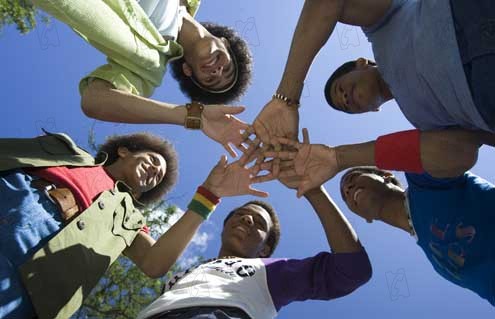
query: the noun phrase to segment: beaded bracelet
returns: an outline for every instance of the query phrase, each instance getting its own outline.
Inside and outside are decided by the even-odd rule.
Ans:
[[[190,210],[196,213],[202,217],[203,217],[206,221],[213,212],[221,199],[202,186],[199,186],[193,198],[188,206],[188,210]]]
[[[277,92],[271,98],[278,99],[284,102],[289,106],[294,106],[297,108],[299,108],[300,104],[299,101],[295,101],[282,94]]]

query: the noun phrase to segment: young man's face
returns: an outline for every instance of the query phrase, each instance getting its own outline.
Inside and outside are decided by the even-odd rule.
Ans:
[[[228,49],[229,43],[225,38],[211,37],[206,37],[198,42],[195,46],[196,50],[184,56],[185,62],[183,65],[183,71],[186,76],[193,76],[196,81],[203,87],[216,91],[221,90],[231,85],[235,78],[236,70],[235,65]]]
[[[375,219],[379,219],[379,215],[386,201],[390,199],[390,195],[397,190],[403,191],[389,180],[394,176],[387,172],[386,175],[382,176],[372,173],[355,170],[343,176],[341,183],[341,193],[343,198],[349,209],[369,222],[373,221]]]
[[[126,147],[119,147],[119,159],[121,163],[122,176],[124,176],[124,182],[134,190],[137,194],[141,194],[152,189],[162,181],[166,173],[167,166],[164,157],[160,154],[155,152],[149,151],[130,152]]]
[[[266,243],[268,236],[273,224],[269,214],[263,207],[253,204],[249,204],[238,209],[225,223],[222,234],[222,246],[232,252],[237,256],[247,258],[266,257],[270,250],[270,248]]]
[[[332,84],[330,90],[331,96],[336,108],[345,112],[353,114],[358,113],[363,113],[373,111],[377,111],[382,103],[379,75],[376,67],[369,65],[365,59],[358,59],[356,62],[356,68],[352,71],[345,74],[336,79]]]

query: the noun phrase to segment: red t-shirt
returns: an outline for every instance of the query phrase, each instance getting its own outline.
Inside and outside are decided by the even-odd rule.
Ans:
[[[68,188],[73,194],[81,212],[87,209],[99,195],[103,192],[114,188],[115,182],[106,172],[103,167],[99,166],[91,167],[75,167],[57,166],[59,167],[37,168],[32,168],[26,169],[29,173],[44,179],[54,184],[55,186]],[[149,234],[149,228],[145,225],[142,230]]]

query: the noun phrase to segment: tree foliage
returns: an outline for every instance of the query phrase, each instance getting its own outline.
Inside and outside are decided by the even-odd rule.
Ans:
[[[35,18],[37,10],[30,2],[29,0],[0,0],[0,32],[6,25],[15,24],[18,30],[23,34],[27,33],[33,29],[36,25],[36,20]]]

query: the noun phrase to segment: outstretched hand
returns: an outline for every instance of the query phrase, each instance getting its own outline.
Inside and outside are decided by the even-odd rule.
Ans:
[[[278,138],[278,143],[293,149],[288,151],[279,151],[281,152],[271,151],[265,152],[265,156],[281,160],[283,164],[286,161],[285,167],[276,168],[277,163],[274,159],[272,170],[276,170],[280,171],[279,175],[279,179],[292,178],[299,176],[301,179],[297,188],[297,196],[300,197],[310,190],[318,187],[337,174],[340,170],[337,160],[335,149],[321,144],[310,144],[309,139],[309,135],[307,129],[303,129],[303,143],[299,143],[286,138]],[[257,177],[256,182],[263,182],[263,177]]]
[[[283,137],[292,140],[297,140],[299,120],[299,116],[298,109],[294,106],[288,106],[284,101],[277,99],[273,99],[266,104],[253,123],[253,127],[256,134],[265,145],[272,145],[276,147],[276,149],[279,144],[276,137]]]
[[[224,154],[220,160],[210,173],[203,185],[206,188],[218,197],[224,197],[242,195],[251,195],[263,197],[267,197],[269,193],[252,188],[251,185],[256,182],[256,178],[260,170],[260,165],[255,165],[249,168],[246,166],[248,162],[248,156],[244,155],[238,160],[229,164],[227,162],[227,158]]]
[[[223,146],[232,157],[236,157],[237,154],[233,148],[232,145],[236,146],[239,150],[244,151],[244,147],[242,145],[244,138],[242,132],[248,129],[248,124],[236,118],[233,114],[238,114],[244,112],[244,107],[238,106],[239,107],[219,105],[209,105],[204,108],[202,115],[202,132],[206,135]]]

